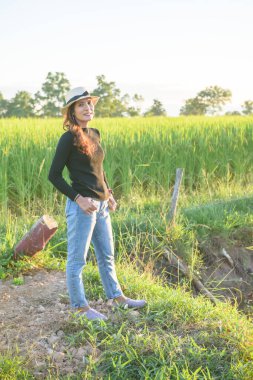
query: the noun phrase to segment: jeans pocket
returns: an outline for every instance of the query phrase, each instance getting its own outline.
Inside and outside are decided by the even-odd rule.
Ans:
[[[67,199],[65,209],[65,215],[68,216],[71,204],[72,201],[68,198]]]
[[[109,212],[109,203],[107,199],[106,201],[105,199],[103,208],[104,210]]]

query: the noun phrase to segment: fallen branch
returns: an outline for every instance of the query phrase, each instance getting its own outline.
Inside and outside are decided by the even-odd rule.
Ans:
[[[218,301],[213,295],[203,284],[198,278],[197,276],[191,273],[188,267],[172,250],[165,246],[162,247],[163,251],[163,254],[166,258],[171,266],[178,268],[185,276],[191,280],[198,291],[199,291],[210,299],[214,304],[218,304]],[[154,236],[154,241],[157,245],[157,249],[161,243]]]
[[[226,248],[223,248],[220,253],[221,256],[225,257],[228,262],[233,269],[234,266],[234,262],[230,255],[229,255],[225,249]]]

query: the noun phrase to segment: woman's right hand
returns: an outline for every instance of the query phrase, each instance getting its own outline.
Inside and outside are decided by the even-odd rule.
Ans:
[[[80,195],[77,199],[76,202],[80,207],[86,214],[91,215],[95,210],[96,212],[97,208],[95,204],[93,203],[93,199],[90,197],[84,197]]]

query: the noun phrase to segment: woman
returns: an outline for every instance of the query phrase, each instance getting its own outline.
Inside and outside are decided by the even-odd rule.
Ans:
[[[63,127],[68,130],[60,137],[51,166],[48,178],[57,189],[67,196],[65,211],[67,223],[67,234],[68,254],[66,271],[67,283],[71,306],[74,310],[90,319],[108,319],[105,315],[90,307],[86,298],[82,278],[82,272],[85,265],[90,242],[92,241],[94,248],[101,278],[106,295],[108,299],[113,299],[113,306],[119,305],[138,308],[146,305],[146,300],[133,300],[124,296],[116,276],[114,260],[114,245],[109,211],[115,211],[117,204],[109,187],[103,168],[104,152],[100,144],[100,132],[94,128],[88,128],[88,123],[94,118],[94,108],[100,97],[90,95],[84,87],[78,87],[69,91],[66,95],[66,103],[61,111],[65,117]],[[62,173],[65,165],[68,169],[71,182],[71,186],[64,180]]]

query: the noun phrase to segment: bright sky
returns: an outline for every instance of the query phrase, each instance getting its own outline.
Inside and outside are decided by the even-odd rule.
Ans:
[[[252,47],[253,27],[253,0],[247,0],[85,0],[0,0],[0,49],[1,53],[0,66],[0,92],[9,100],[18,90],[25,90],[33,94],[40,89],[49,71],[65,73],[72,87],[83,85],[90,91],[96,87],[96,76],[104,74],[107,80],[114,81],[121,90],[130,94],[139,93],[145,97],[144,109],[150,106],[154,98],[160,98],[170,116],[177,115],[186,98],[193,97],[206,86],[215,85],[230,89],[233,95],[231,109],[241,110],[240,105],[246,100],[253,99],[253,51]]]

